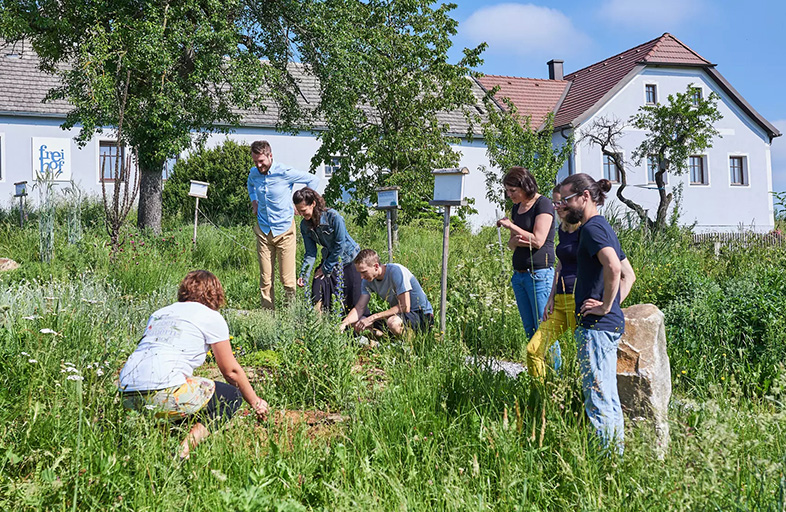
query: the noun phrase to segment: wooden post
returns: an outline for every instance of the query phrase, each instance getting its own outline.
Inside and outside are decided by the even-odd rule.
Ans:
[[[197,232],[198,219],[199,203],[199,197],[196,197],[195,209],[194,222],[193,243],[194,244],[196,244]]]
[[[393,247],[392,224],[392,209],[386,209],[387,238],[388,256],[388,263],[393,263]]]
[[[20,201],[20,228],[24,228],[24,196],[20,195],[19,197]]]
[[[441,281],[440,315],[440,328],[444,333],[446,330],[446,305],[447,283],[448,258],[449,248],[450,205],[444,205],[443,232],[443,251],[442,258]]]

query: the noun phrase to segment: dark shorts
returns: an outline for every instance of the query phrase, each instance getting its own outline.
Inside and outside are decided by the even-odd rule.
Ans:
[[[423,309],[396,315],[403,320],[404,325],[409,327],[418,332],[427,332],[433,327],[434,321],[433,314],[427,314],[423,312]],[[384,332],[387,331],[387,319],[381,319],[376,321],[372,324],[374,329],[380,330]]]

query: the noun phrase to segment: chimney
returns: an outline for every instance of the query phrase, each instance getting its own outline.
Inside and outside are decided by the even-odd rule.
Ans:
[[[563,66],[564,60],[552,59],[547,63],[549,71],[549,80],[563,80]]]

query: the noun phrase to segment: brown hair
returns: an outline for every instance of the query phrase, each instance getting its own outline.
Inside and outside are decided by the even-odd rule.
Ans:
[[[252,143],[250,148],[252,153],[257,154],[265,154],[269,155],[273,153],[270,144],[265,140],[259,140]]]
[[[357,255],[353,261],[355,265],[363,264],[368,265],[372,265],[376,263],[380,263],[379,256],[375,250],[371,249],[362,249]]]
[[[180,284],[178,292],[178,302],[198,302],[216,311],[226,304],[225,293],[221,284],[217,277],[209,271],[203,270],[196,270],[188,273]]]
[[[505,175],[503,179],[503,185],[510,187],[517,187],[523,189],[525,196],[530,200],[538,191],[538,187],[537,182],[529,170],[523,167],[511,167]]]
[[[317,192],[308,187],[296,191],[293,195],[293,203],[296,205],[304,203],[308,206],[314,205],[313,213],[311,218],[308,222],[313,229],[319,226],[322,214],[326,209],[324,198]]]
[[[579,173],[567,177],[562,181],[561,186],[570,186],[571,192],[581,194],[586,190],[590,191],[590,196],[593,202],[598,205],[603,205],[606,198],[606,193],[610,191],[612,185],[610,181],[606,179],[601,179],[596,182],[592,177],[585,173]]]

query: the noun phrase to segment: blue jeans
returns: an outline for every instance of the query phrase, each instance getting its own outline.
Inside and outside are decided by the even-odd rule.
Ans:
[[[612,443],[621,456],[624,449],[624,419],[618,393],[616,369],[617,365],[617,350],[622,333],[589,329],[579,326],[575,332],[586,412],[604,448],[612,448]]]
[[[554,268],[549,268],[536,270],[532,272],[514,272],[511,281],[519,312],[526,334],[527,340],[531,339],[537,330],[542,319],[545,306],[551,291],[554,277]],[[559,371],[561,367],[561,350],[559,344],[556,340],[549,350],[555,371]]]

